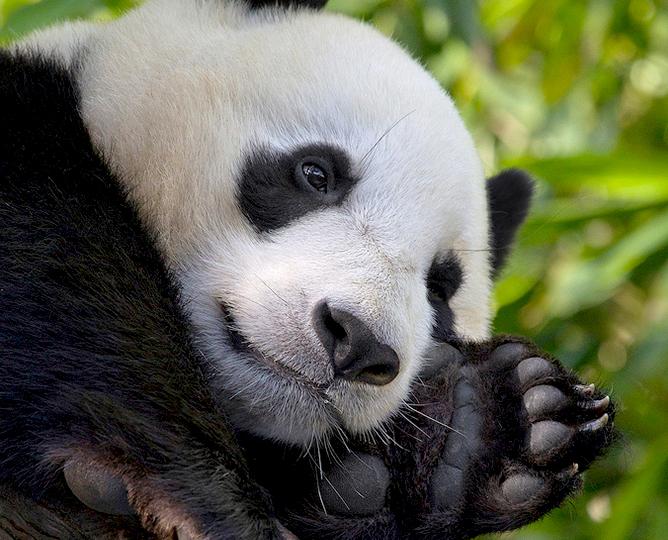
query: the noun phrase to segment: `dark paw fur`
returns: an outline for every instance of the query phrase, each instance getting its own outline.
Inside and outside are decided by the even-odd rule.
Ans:
[[[514,529],[539,518],[579,488],[582,473],[612,441],[614,411],[609,397],[582,383],[577,377],[529,343],[507,337],[483,344],[441,344],[432,352],[408,408],[391,424],[391,443],[372,445],[358,443],[345,458],[332,466],[329,474],[320,481],[318,505],[328,511],[302,515],[292,524],[304,537],[341,538],[469,538],[479,534]]]
[[[470,511],[463,511],[459,528],[467,530],[469,534],[510,529],[530,522],[558,504],[581,485],[581,473],[610,442],[612,433],[611,422],[612,409],[610,398],[596,391],[594,385],[584,385],[558,364],[525,343],[510,342],[493,348],[485,363],[468,364],[464,361],[453,394],[453,411],[450,422],[452,433],[447,437],[441,457],[430,483],[430,501],[436,511],[447,512],[454,507],[470,507]],[[503,441],[508,435],[513,440]]]

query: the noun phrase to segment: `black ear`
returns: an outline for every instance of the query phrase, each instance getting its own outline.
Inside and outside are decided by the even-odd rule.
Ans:
[[[487,181],[487,193],[490,216],[490,240],[492,252],[492,269],[494,278],[498,274],[504,263],[512,245],[517,231],[526,218],[530,206],[534,185],[533,181],[525,172],[515,169],[509,169],[498,174]]]
[[[302,8],[319,9],[324,7],[328,0],[247,0],[247,2],[251,8],[257,8],[274,6],[289,7]]]

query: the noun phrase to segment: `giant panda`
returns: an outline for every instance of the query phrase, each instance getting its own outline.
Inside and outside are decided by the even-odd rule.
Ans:
[[[37,33],[0,54],[0,104],[3,121],[0,142],[0,527],[9,537],[62,538],[313,538],[460,538],[516,527],[539,517],[578,488],[581,473],[612,440],[610,399],[525,341],[508,337],[490,339],[490,291],[528,208],[533,184],[521,171],[504,171],[486,182],[473,142],[447,93],[404,50],[364,24],[322,10],[323,1],[151,0],[118,20],[104,24],[70,23]]]

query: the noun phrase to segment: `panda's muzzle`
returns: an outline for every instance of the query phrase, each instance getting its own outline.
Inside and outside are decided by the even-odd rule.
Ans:
[[[307,378],[303,374],[288,366],[273,360],[255,348],[239,330],[231,309],[226,303],[219,302],[225,324],[226,332],[230,344],[236,351],[249,355],[273,371],[297,381],[318,393],[324,386]]]
[[[400,362],[397,354],[390,346],[380,343],[365,323],[355,316],[348,312],[330,307],[326,301],[321,301],[313,311],[313,324],[319,338],[333,363],[335,375],[340,378],[352,381],[365,383],[377,386],[387,385],[395,379],[399,372]]]

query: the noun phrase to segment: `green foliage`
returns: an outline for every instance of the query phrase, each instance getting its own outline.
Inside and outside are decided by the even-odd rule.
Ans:
[[[136,0],[40,0],[36,1],[16,0],[0,0],[0,43],[16,39],[35,29],[50,25],[57,21],[91,18],[101,20],[117,16],[125,10],[137,4]]]
[[[664,539],[668,535],[668,279],[668,0],[331,0],[329,9],[365,19],[403,43],[415,56],[419,57],[449,91],[476,138],[485,167],[490,173],[505,165],[529,169],[540,181],[534,211],[520,238],[518,249],[497,288],[496,331],[525,334],[591,379],[609,387],[622,406],[617,422],[625,436],[613,453],[590,472],[584,495],[539,523],[506,537],[520,539]],[[106,20],[134,4],[134,0],[0,0],[0,40],[6,41],[58,19],[88,17]]]

